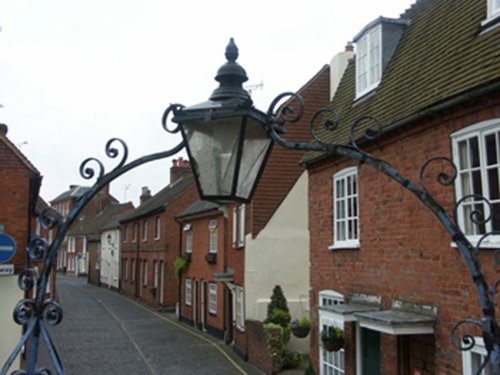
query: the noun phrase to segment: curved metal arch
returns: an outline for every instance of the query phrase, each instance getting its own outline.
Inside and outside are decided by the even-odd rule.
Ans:
[[[34,297],[20,300],[13,311],[14,321],[19,324],[25,326],[25,332],[1,369],[0,375],[6,375],[22,348],[29,342],[27,370],[16,370],[11,374],[16,375],[28,374],[32,375],[52,375],[51,371],[46,368],[36,368],[41,340],[45,344],[55,370],[58,375],[64,374],[63,365],[46,326],[59,324],[63,317],[63,309],[57,301],[52,299],[43,299],[46,293],[51,271],[58,252],[69,229],[83,209],[102,188],[117,178],[133,169],[149,162],[166,158],[179,153],[185,146],[184,140],[174,147],[168,150],[140,157],[126,164],[128,153],[128,149],[125,142],[117,138],[112,138],[106,143],[105,152],[109,158],[116,158],[123,154],[117,165],[109,172],[105,173],[104,164],[97,158],[87,158],[81,163],[80,174],[85,179],[90,179],[97,175],[97,179],[93,186],[80,198],[65,220],[53,209],[49,208],[40,215],[39,221],[44,228],[57,230],[54,241],[50,244],[44,239],[38,236],[31,238],[28,254],[33,259],[43,259],[43,269],[39,275],[33,269],[27,269],[21,272],[18,277],[19,288],[25,291],[35,288]],[[162,125],[165,130],[172,134],[179,132],[179,126],[172,130],[168,129],[167,122],[168,115],[178,109],[180,105],[174,104],[166,109],[162,119]],[[121,145],[122,152],[112,145],[117,143]],[[97,164],[98,172],[89,164],[93,162]]]
[[[476,246],[472,245],[460,228],[455,218],[458,205],[469,197],[465,197],[458,202],[454,208],[455,215],[449,215],[445,208],[441,205],[429,191],[425,182],[424,174],[426,169],[432,162],[439,161],[446,162],[451,169],[451,173],[440,172],[437,177],[437,181],[444,186],[452,186],[457,176],[457,168],[449,158],[443,157],[432,158],[425,162],[421,168],[420,175],[420,186],[405,177],[387,162],[376,158],[361,149],[355,137],[356,129],[361,121],[372,120],[378,125],[376,130],[369,128],[364,131],[363,138],[368,141],[372,141],[376,139],[382,134],[383,124],[372,116],[362,116],[354,121],[349,130],[351,145],[336,144],[319,141],[315,133],[311,130],[312,142],[291,142],[284,139],[278,134],[276,124],[268,124],[268,130],[271,138],[281,146],[286,148],[310,151],[317,151],[329,155],[342,156],[368,165],[384,174],[402,186],[416,197],[439,221],[457,247],[466,264],[480,301],[482,316],[481,322],[470,320],[465,321],[481,328],[487,355],[478,373],[491,361],[495,373],[500,373],[500,329],[495,310],[495,295],[500,279],[496,280],[491,287],[487,283],[477,252],[484,238],[495,233],[488,233],[481,238]],[[451,336],[452,343],[461,350],[470,350],[475,346],[475,341],[471,340],[469,345],[461,346],[454,337],[458,327],[465,322],[457,322],[452,329]],[[473,213],[472,220],[477,223],[490,221],[492,216],[482,217],[477,213]],[[484,197],[476,195],[474,199],[483,201],[491,207],[491,203]],[[500,258],[500,249],[494,253],[494,260],[498,262]],[[325,127],[325,131],[336,131],[338,127],[334,126],[329,128]],[[279,128],[285,127],[286,123],[280,122]],[[268,113],[268,119],[277,118]],[[469,340],[470,336],[465,335],[465,339]],[[300,97],[296,93],[293,97]],[[272,105],[268,111],[273,110]],[[295,123],[300,119],[294,119]]]

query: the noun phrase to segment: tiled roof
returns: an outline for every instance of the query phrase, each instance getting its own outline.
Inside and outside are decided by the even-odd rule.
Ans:
[[[100,213],[91,215],[83,216],[71,226],[71,228],[68,232],[69,236],[84,235],[94,238],[99,238],[101,229],[111,221],[113,221],[118,216],[123,214],[129,210],[132,206],[129,202],[124,204],[113,204]]]
[[[482,30],[481,22],[487,18],[486,0],[459,0],[451,1],[429,0],[418,0],[402,17],[409,18],[410,24],[403,33],[395,52],[385,70],[380,83],[374,92],[355,101],[355,60],[351,60],[340,83],[336,94],[331,103],[331,108],[335,110],[340,118],[339,128],[335,132],[323,134],[323,138],[329,142],[340,144],[349,143],[349,131],[352,123],[361,116],[366,115],[372,116],[380,120],[385,127],[391,127],[438,104],[487,85],[500,83],[500,27],[486,31]],[[324,156],[318,152],[311,152],[304,157],[303,162],[310,162]],[[356,134],[361,134],[361,126]]]
[[[185,210],[180,214],[177,217],[181,219],[192,215],[197,215],[217,210],[221,205],[217,203],[208,201],[200,200],[198,200],[191,205]]]
[[[120,222],[130,221],[131,220],[149,215],[153,213],[163,211],[174,198],[194,184],[194,179],[191,175],[186,177],[182,177],[173,183],[168,185],[131,212],[120,218]]]
[[[80,186],[76,185],[72,185],[69,189],[50,201],[51,205],[59,201],[67,200],[71,198],[77,199],[84,195],[87,191],[91,189],[90,187]]]
[[[37,174],[41,174],[40,173],[37,169],[21,151],[10,141],[6,135],[1,132],[0,133],[0,141],[4,143],[17,157],[25,166],[33,172]],[[6,128],[6,126],[2,124],[5,128]]]

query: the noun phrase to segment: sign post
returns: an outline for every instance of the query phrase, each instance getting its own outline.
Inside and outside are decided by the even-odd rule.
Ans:
[[[0,275],[12,275],[14,272],[14,266],[11,264],[4,264],[7,262],[13,257],[16,251],[16,245],[14,239],[10,236],[4,233],[0,233]]]

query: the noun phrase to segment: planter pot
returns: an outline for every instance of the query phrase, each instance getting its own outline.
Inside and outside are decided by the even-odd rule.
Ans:
[[[331,339],[324,339],[322,340],[323,346],[324,349],[330,352],[337,351],[344,347],[345,342],[343,338],[337,339],[339,338],[335,338]]]
[[[212,264],[216,263],[217,255],[216,253],[210,253],[206,255],[205,258],[207,262]]]
[[[292,327],[291,329],[293,335],[299,338],[303,338],[307,336],[309,334],[310,328],[308,327]]]

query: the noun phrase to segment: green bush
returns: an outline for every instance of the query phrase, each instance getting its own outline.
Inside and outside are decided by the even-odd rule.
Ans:
[[[273,312],[275,309],[279,309],[285,311],[289,313],[289,310],[286,298],[284,295],[283,291],[279,285],[276,285],[273,289],[270,302],[267,307],[267,318],[268,320],[272,318]]]
[[[296,368],[300,366],[302,360],[302,356],[301,354],[297,352],[285,351],[283,354],[282,363],[282,367],[283,369],[287,369]]]
[[[189,262],[188,260],[181,257],[177,257],[174,263],[175,273],[177,280],[181,279],[180,278],[180,276],[183,270],[187,268],[189,264]]]

